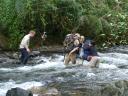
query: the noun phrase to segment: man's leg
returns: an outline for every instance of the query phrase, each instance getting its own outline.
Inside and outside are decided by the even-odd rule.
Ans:
[[[68,52],[65,56],[64,60],[64,64],[67,65],[69,64],[70,60],[70,58]]]
[[[23,64],[26,64],[29,58],[29,54],[26,49],[24,55],[25,53],[25,55],[24,59]]]
[[[99,58],[97,56],[93,56],[90,61],[89,64],[89,66],[93,68],[94,67],[99,67]]]
[[[24,58],[24,49],[20,49],[21,55],[20,59],[20,63],[23,64]]]
[[[100,62],[100,58],[98,57],[97,56],[97,61],[95,65],[98,69]]]
[[[21,62],[24,64],[26,64],[29,58],[29,54],[26,49],[21,49],[22,51],[21,50],[22,55],[21,58]]]
[[[76,53],[72,53],[70,57],[72,64],[76,64]]]

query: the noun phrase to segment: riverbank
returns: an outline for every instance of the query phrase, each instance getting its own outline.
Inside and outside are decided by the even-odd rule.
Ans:
[[[38,51],[46,53],[46,52],[55,53],[62,53],[64,49],[63,45],[52,45],[50,46],[46,46],[35,48],[31,48],[33,52],[34,51]],[[18,50],[5,49],[0,48],[0,53],[5,52],[17,52],[19,50],[17,49]]]
[[[37,50],[41,52],[42,53],[63,53],[64,52],[64,48],[63,45],[55,45],[51,46],[44,46],[41,48],[33,49],[36,50]]]

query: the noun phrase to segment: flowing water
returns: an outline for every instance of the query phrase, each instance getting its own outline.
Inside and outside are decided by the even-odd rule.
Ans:
[[[7,66],[0,66],[0,96],[6,96],[7,89],[8,90],[12,88],[19,87],[25,89],[29,89],[33,87],[34,86],[49,86],[49,84],[60,84],[61,88],[60,87],[60,91],[63,90],[63,92],[67,92],[67,90],[73,90],[81,88],[88,87],[92,86],[97,88],[103,86],[107,83],[109,83],[113,81],[124,80],[128,80],[128,54],[120,52],[109,52],[105,53],[99,53],[99,54],[101,61],[99,68],[88,68],[81,66],[74,66],[66,67],[63,63],[63,61],[64,57],[60,54],[51,54],[47,56],[44,55],[34,58],[34,60],[36,63],[37,64],[22,66],[24,65],[12,66],[13,67]],[[84,65],[85,65],[89,62],[84,61]]]

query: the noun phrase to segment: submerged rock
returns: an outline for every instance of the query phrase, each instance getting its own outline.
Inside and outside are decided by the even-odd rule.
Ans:
[[[7,91],[6,96],[33,96],[33,94],[29,91],[23,90],[25,89],[17,88],[12,88],[12,89]]]
[[[61,96],[61,95],[57,89],[55,88],[52,88],[48,89],[44,94],[40,94],[37,96]]]
[[[60,92],[55,88],[50,88],[38,86],[39,87],[33,87],[30,89],[29,90],[34,94],[40,94],[37,96],[61,96]]]

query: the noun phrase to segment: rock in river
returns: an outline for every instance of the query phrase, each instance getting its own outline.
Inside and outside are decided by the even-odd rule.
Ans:
[[[10,91],[9,89],[6,95],[7,96],[33,96],[33,94],[29,91],[23,90],[25,89],[17,88],[12,88]]]

